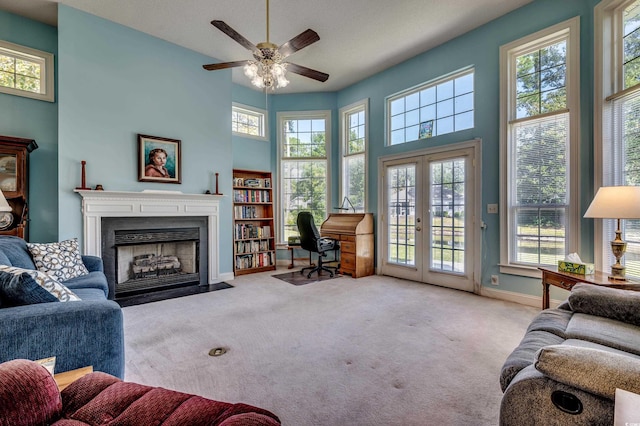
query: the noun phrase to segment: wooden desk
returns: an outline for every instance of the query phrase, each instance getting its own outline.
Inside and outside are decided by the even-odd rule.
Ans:
[[[612,281],[607,278],[609,274],[596,270],[594,274],[586,275],[577,274],[566,272],[560,272],[555,268],[538,268],[542,273],[542,286],[543,290],[542,299],[542,309],[547,309],[549,306],[549,286],[552,285],[567,290],[571,290],[574,285],[578,283],[584,283],[621,289],[640,291],[640,283],[633,281]]]
[[[334,239],[340,241],[340,267],[339,272],[342,274],[348,274],[355,278],[366,276],[373,275],[374,271],[374,248],[373,213],[333,213],[322,223],[320,232],[322,236]]]
[[[59,391],[61,391],[71,384],[71,383],[85,375],[93,372],[93,367],[91,366],[81,368],[60,373],[54,375],[54,379],[58,386]]]

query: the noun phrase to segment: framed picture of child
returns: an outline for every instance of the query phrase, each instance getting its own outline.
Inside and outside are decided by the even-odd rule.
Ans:
[[[167,138],[138,134],[138,181],[145,182],[174,183],[181,184],[181,141]]]

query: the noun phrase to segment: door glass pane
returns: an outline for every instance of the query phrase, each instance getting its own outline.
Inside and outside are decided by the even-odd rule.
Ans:
[[[459,158],[430,163],[431,196],[430,203],[431,242],[430,265],[432,270],[445,271],[460,273],[465,273],[465,229],[464,225],[465,213],[465,158]]]
[[[415,266],[415,210],[416,202],[415,198],[416,170],[416,164],[408,164],[387,168],[387,182],[388,204],[387,208],[388,226],[387,232],[388,234],[387,261],[391,263],[403,264],[409,266]]]

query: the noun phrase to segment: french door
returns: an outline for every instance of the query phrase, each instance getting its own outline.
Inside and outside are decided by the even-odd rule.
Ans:
[[[475,204],[480,202],[479,185],[480,174],[476,169],[479,140],[467,147],[426,153],[383,161],[383,207],[380,217],[380,228],[383,232],[382,251],[382,274],[445,286],[467,291],[474,291],[474,278],[476,274],[479,234],[479,206]]]

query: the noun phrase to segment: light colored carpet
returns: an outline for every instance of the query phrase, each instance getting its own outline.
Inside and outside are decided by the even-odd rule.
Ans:
[[[528,324],[538,309],[426,284],[379,276],[354,279],[347,277],[301,286],[292,285],[263,273],[239,277],[231,282],[236,288],[124,308],[127,380],[192,393],[219,400],[252,404],[273,411],[285,425],[298,426],[314,425],[497,425],[501,394],[498,378],[501,365],[523,336]],[[219,357],[208,357],[209,349],[220,346],[228,348],[228,353]]]

